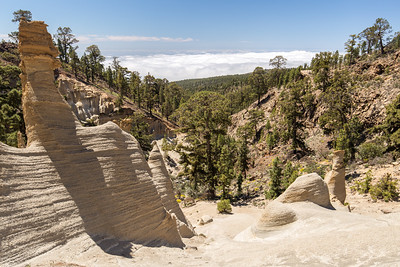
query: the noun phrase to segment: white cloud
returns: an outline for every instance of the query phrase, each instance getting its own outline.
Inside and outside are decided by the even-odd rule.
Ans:
[[[296,67],[310,62],[315,53],[306,51],[292,51],[290,52],[265,52],[219,53],[183,54],[167,55],[163,54],[147,56],[125,56],[119,57],[122,66],[126,67],[130,70],[134,70],[139,72],[143,76],[149,73],[158,78],[166,78],[171,81],[194,78],[200,78],[224,75],[233,74],[248,73],[253,71],[255,67],[260,66],[265,68],[269,68],[269,60],[280,54],[287,59],[287,67]],[[112,58],[107,61],[111,62]]]
[[[9,39],[8,34],[0,34],[0,39],[3,39],[8,40]]]
[[[80,42],[87,43],[92,42],[107,41],[128,42],[136,42],[140,41],[155,42],[161,41],[162,42],[190,42],[194,40],[191,38],[182,38],[162,37],[140,36],[131,35],[125,36],[124,35],[120,36],[110,35],[106,36],[98,35],[80,35],[82,36],[77,36],[77,38]]]

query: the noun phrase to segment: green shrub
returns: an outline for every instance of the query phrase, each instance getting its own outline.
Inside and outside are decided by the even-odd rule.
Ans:
[[[302,173],[317,173],[319,176],[324,177],[329,167],[330,166],[319,164],[313,161],[313,162],[307,164],[302,171],[304,172]]]
[[[385,150],[385,147],[382,145],[378,143],[372,142],[368,142],[361,144],[358,148],[358,154],[361,159],[365,162],[366,162],[377,157],[378,157],[382,156]]]
[[[165,136],[162,140],[162,144],[161,146],[162,150],[168,152],[166,151],[171,151],[175,149],[176,145],[176,144],[175,140],[174,142],[169,142]]]
[[[394,101],[390,104],[386,106],[386,117],[382,125],[378,128],[382,129],[386,136],[389,140],[389,148],[393,149],[396,151],[400,151],[400,131],[399,126],[400,122],[400,118],[399,114],[400,110],[400,95],[399,93]]]
[[[355,181],[355,185],[351,187],[351,189],[356,191],[361,194],[364,194],[370,192],[371,188],[371,184],[372,180],[373,179],[371,170],[369,170],[363,180]]]
[[[344,124],[342,129],[340,129],[334,143],[335,143],[335,150],[345,150],[344,160],[346,163],[350,161],[355,159],[356,150],[356,146],[360,144],[362,140],[362,135],[363,125],[356,116],[348,122]]]
[[[217,204],[217,208],[219,213],[230,213],[232,212],[232,208],[230,202],[230,200],[228,199],[224,199],[220,200]]]
[[[298,164],[294,165],[289,161],[285,166],[283,170],[283,189],[285,190],[296,180],[299,175],[299,173],[300,165]]]
[[[393,179],[389,173],[386,173],[375,185],[371,187],[370,192],[372,199],[377,200],[377,199],[381,199],[387,202],[390,201],[397,200],[399,196],[398,188],[397,187],[397,181]]]
[[[1,57],[5,60],[9,62],[11,62],[15,64],[18,64],[19,63],[19,59],[18,56],[13,54],[6,51],[2,53],[0,53],[0,57]]]
[[[266,199],[275,199],[281,194],[296,180],[299,175],[300,171],[300,165],[298,164],[293,165],[289,160],[283,168],[282,163],[279,158],[275,158],[272,163],[272,167],[269,171],[270,179],[269,184],[268,182],[269,189],[264,192]]]

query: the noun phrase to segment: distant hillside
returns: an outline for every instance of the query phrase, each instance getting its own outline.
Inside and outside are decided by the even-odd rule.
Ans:
[[[189,97],[195,93],[202,91],[213,91],[225,96],[230,109],[231,109],[232,114],[246,108],[258,98],[260,94],[251,83],[250,79],[254,73],[242,74],[221,76],[199,79],[190,79],[175,82],[183,89],[185,96],[183,101],[187,101]],[[262,79],[268,87],[281,87],[297,79],[301,76],[302,67],[301,66],[297,68],[288,68],[272,69],[266,70],[260,67],[263,77]]]
[[[206,78],[194,79],[188,79],[175,82],[185,90],[191,93],[207,90],[208,91],[216,91],[222,93],[230,91],[234,88],[238,87],[243,86],[247,83],[248,78],[251,73],[242,74],[219,76]]]

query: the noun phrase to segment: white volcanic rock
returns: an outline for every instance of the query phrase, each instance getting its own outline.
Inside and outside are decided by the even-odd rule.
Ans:
[[[331,199],[335,199],[339,200],[343,205],[346,199],[345,176],[345,171],[344,156],[345,150],[337,150],[339,151],[334,151],[333,156],[332,170],[327,173],[325,177],[325,182],[327,183]]]
[[[53,70],[61,65],[55,57],[59,54],[46,30],[47,25],[39,21],[29,22],[21,21],[19,29],[19,45],[21,60],[23,94],[22,99],[28,142],[27,148],[19,149],[0,144],[0,228],[1,266],[13,266],[73,240],[78,237],[100,247],[106,252],[118,254],[125,253],[131,242],[151,246],[159,246],[164,245],[178,247],[184,246],[177,228],[177,221],[167,212],[152,180],[152,173],[136,140],[130,135],[124,132],[115,124],[110,122],[98,127],[83,127],[55,86]]]

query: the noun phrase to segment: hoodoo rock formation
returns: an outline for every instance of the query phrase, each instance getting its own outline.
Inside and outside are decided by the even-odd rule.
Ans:
[[[333,152],[333,157],[332,170],[327,173],[325,177],[325,182],[327,183],[331,199],[334,201],[335,199],[339,200],[343,205],[346,198],[345,179],[345,175],[344,156],[345,150],[338,150]]]
[[[19,46],[21,58],[24,118],[28,140],[28,148],[21,149],[13,148],[0,143],[0,266],[8,266],[18,264],[61,245],[65,244],[77,237],[86,236],[89,241],[95,243],[105,251],[115,254],[120,254],[128,247],[130,242],[152,246],[165,246],[184,247],[175,218],[166,210],[171,210],[182,223],[190,224],[181,215],[180,207],[167,201],[170,189],[163,192],[153,182],[153,175],[162,177],[154,169],[150,169],[136,140],[112,122],[96,127],[83,127],[55,86],[53,70],[60,66],[56,57],[58,53],[44,23],[39,21],[29,22],[21,21],[19,28]],[[107,244],[109,240],[114,240],[112,245]]]

